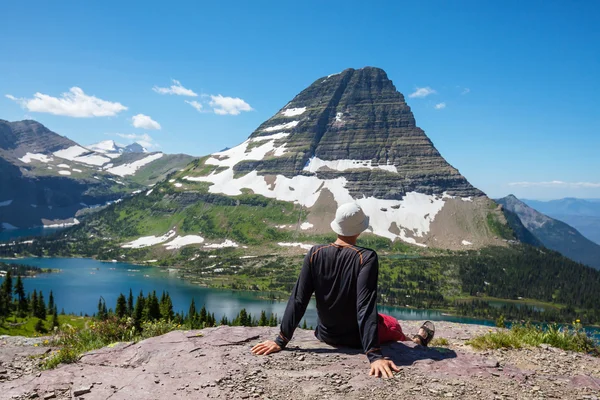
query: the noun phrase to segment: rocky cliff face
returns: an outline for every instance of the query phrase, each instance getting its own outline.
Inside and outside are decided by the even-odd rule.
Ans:
[[[581,235],[576,229],[562,222],[547,216],[535,210],[514,196],[511,195],[496,201],[501,204],[508,210],[516,214],[524,225],[545,247],[559,252],[565,256],[574,260],[598,269],[600,269],[600,246]]]
[[[471,184],[441,156],[423,130],[417,127],[414,117],[402,94],[398,92],[382,69],[368,67],[358,70],[350,69],[317,80],[253,132],[247,140],[238,146],[211,155],[182,178],[189,182],[209,182],[209,192],[235,196],[247,191],[267,197],[296,203],[308,209],[306,230],[318,233],[329,232],[328,222],[339,204],[356,200],[371,218],[370,232],[392,239],[401,239],[412,244],[451,248],[502,244],[500,235],[488,226],[489,216],[501,226],[506,223],[503,215],[485,195]]]

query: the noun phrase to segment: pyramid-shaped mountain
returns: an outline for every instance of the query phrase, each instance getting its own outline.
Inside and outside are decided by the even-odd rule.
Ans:
[[[298,204],[306,208],[308,216],[302,228],[310,232],[325,233],[337,206],[348,201],[357,201],[371,218],[370,232],[393,240],[400,239],[413,244],[449,248],[461,248],[502,243],[502,228],[507,223],[502,213],[482,192],[474,187],[441,156],[423,130],[417,127],[414,116],[404,98],[382,69],[368,67],[356,70],[350,69],[317,80],[253,132],[245,142],[233,148],[210,155],[182,178],[189,182],[209,182],[209,192],[235,196],[247,192]]]

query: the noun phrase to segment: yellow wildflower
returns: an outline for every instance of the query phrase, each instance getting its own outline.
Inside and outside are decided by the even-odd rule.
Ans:
[[[578,319],[574,322],[579,323],[581,322],[580,319]]]

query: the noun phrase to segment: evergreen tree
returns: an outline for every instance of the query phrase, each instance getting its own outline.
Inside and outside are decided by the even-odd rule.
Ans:
[[[14,293],[17,298],[17,312],[19,317],[24,317],[28,310],[28,305],[23,283],[21,277],[17,275],[16,285],[15,283]]]
[[[99,300],[97,308],[97,318],[101,320],[104,320],[106,316],[104,313],[105,306],[104,306],[102,297],[100,297]]]
[[[46,333],[47,331],[42,320],[40,319],[38,319],[34,327],[34,330],[39,333]]]
[[[4,318],[10,316],[12,309],[12,297],[13,293],[12,280],[12,276],[10,268],[9,268],[5,277],[0,287],[0,317]]]
[[[127,301],[124,295],[122,293],[118,296],[116,304],[115,311],[116,316],[120,319],[124,318],[127,314]]]
[[[277,315],[272,313],[269,320],[269,325],[270,327],[274,327],[278,325]]]
[[[61,308],[61,312],[60,315],[65,315],[65,311],[64,308]]]
[[[43,320],[45,320],[47,316],[47,313],[46,306],[44,298],[43,293],[41,290],[38,295],[37,317]]]
[[[136,331],[140,331],[141,329],[141,325],[143,318],[145,306],[145,299],[142,292],[140,292],[136,302],[133,314],[134,321],[134,325],[136,329]]]
[[[197,329],[198,325],[197,324],[197,314],[195,304],[195,300],[192,298],[188,313],[188,319],[190,326],[191,329]]]
[[[52,290],[51,289],[49,296],[48,304],[47,309],[48,307],[48,312],[51,313],[54,308],[55,304],[54,303],[54,298]]]
[[[305,318],[302,326],[302,329],[308,329],[306,321],[306,320]]]
[[[169,294],[163,292],[163,296],[161,297],[160,310],[161,317],[166,320],[171,321],[175,318],[174,317],[173,305]]]
[[[59,325],[59,323],[57,311],[56,307],[54,307],[52,317],[52,328],[58,327]]]
[[[33,294],[31,296],[29,309],[31,310],[31,315],[35,317],[37,317],[38,313],[38,299],[37,292],[34,288]]]
[[[220,325],[229,325],[229,323],[228,318],[224,315],[223,315],[220,321]]]
[[[159,320],[161,318],[159,301],[154,290],[148,297],[147,306],[147,316],[148,320],[153,321]]]
[[[131,317],[132,315],[133,317],[134,305],[134,300],[131,288],[130,287],[129,295],[127,301],[127,315]]]
[[[261,312],[260,318],[258,324],[260,326],[268,326],[268,322],[265,311],[263,309]]]
[[[205,306],[203,305],[199,315],[199,320],[198,322],[202,328],[207,321],[207,312]]]

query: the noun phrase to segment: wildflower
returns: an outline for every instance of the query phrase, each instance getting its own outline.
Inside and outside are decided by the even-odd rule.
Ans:
[[[580,319],[578,319],[574,322],[579,323],[581,322]]]

